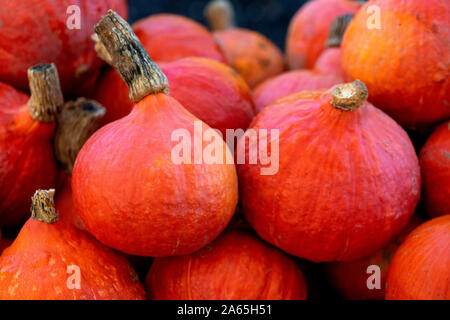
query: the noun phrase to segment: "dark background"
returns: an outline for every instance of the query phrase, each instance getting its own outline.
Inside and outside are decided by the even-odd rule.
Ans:
[[[282,49],[284,49],[287,30],[289,22],[298,9],[307,1],[305,0],[231,0],[234,6],[236,13],[236,22],[237,26],[258,31],[268,37]],[[203,10],[209,0],[128,0],[129,6],[129,21],[134,22],[139,19],[158,13],[172,13],[187,16],[205,25],[207,25],[203,15]]]

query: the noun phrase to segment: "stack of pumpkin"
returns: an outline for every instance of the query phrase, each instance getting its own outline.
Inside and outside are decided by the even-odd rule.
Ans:
[[[449,88],[450,46],[450,2],[437,0],[369,0],[316,0],[306,3],[293,18],[287,36],[286,58],[264,35],[235,26],[232,4],[223,0],[212,1],[204,11],[214,32],[185,17],[168,14],[153,15],[128,26],[126,0],[73,0],[83,14],[80,29],[66,26],[68,0],[3,2],[0,13],[0,224],[4,232],[0,245],[0,299],[299,299],[314,298],[319,279],[346,299],[450,299],[450,92]],[[276,156],[277,172],[262,175],[268,159],[230,163],[235,151],[245,150],[245,160],[261,153],[261,141],[267,142],[266,155]],[[193,163],[174,163],[174,136],[180,130],[188,136],[187,152],[195,157]],[[230,129],[259,133],[256,141],[243,134],[236,145],[224,137]],[[202,132],[209,132],[209,141],[214,141],[213,161],[198,161],[210,146],[195,143],[206,139]],[[407,132],[419,138],[413,143]]]

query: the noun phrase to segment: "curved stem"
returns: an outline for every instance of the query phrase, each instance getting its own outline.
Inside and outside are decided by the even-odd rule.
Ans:
[[[332,104],[337,108],[349,111],[356,109],[362,106],[368,97],[368,92],[366,87],[364,83],[358,80],[351,83],[336,85],[332,93]]]
[[[49,190],[37,190],[32,198],[32,205],[31,207],[32,219],[47,223],[53,223],[58,221],[58,212],[55,210],[53,197],[54,197],[55,189],[51,189]]]
[[[95,31],[102,45],[111,58],[111,63],[128,86],[130,99],[134,102],[138,102],[148,95],[164,92],[168,95],[169,89],[168,80],[161,70],[153,61],[145,50],[137,37],[132,30],[129,24],[113,11],[109,10],[107,15],[100,20],[95,26]]]
[[[229,29],[235,26],[235,22],[234,19],[235,15],[233,6],[230,1],[226,0],[211,0],[205,8],[204,13],[210,27],[214,31],[220,31],[224,30]]]
[[[60,109],[64,102],[56,66],[53,64],[39,64],[28,69],[28,73],[29,85],[31,94],[28,103],[28,108],[32,118],[41,122],[54,122],[55,116]]]
[[[57,119],[57,128],[54,140],[54,145],[55,155],[57,159],[67,173],[71,174],[72,172],[76,157],[84,144],[92,134],[100,126],[100,121],[106,112],[105,108],[95,101],[80,98],[75,101],[70,101],[65,104]]]

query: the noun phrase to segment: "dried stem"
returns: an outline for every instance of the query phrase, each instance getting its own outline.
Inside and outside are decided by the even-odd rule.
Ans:
[[[55,191],[53,188],[49,190],[37,190],[32,198],[32,205],[31,207],[32,219],[47,223],[53,223],[58,221],[58,213],[55,209],[54,204],[54,199],[53,199]]]
[[[42,122],[54,122],[55,116],[62,106],[64,102],[63,95],[61,89],[57,69],[53,63],[51,64],[42,64],[34,66],[28,69],[28,76],[31,95],[28,104],[29,111],[33,119]]]
[[[368,97],[368,92],[366,87],[364,83],[358,80],[356,80],[355,82],[337,85],[334,89],[332,93],[332,104],[337,108],[345,110],[353,110],[358,108],[362,106]]]
[[[67,173],[71,174],[72,172],[76,157],[84,144],[92,134],[100,126],[100,121],[105,114],[105,108],[95,101],[80,98],[75,101],[68,101],[65,105],[57,119],[57,128],[54,141],[54,145],[55,155],[59,162]]]
[[[137,102],[141,100],[146,96],[150,94],[154,94],[163,92],[168,94],[169,88],[168,81],[166,77],[160,69],[149,56],[127,22],[121,18],[118,14],[111,10],[109,10],[107,15],[101,19],[99,23],[95,25],[95,31],[102,45],[111,58],[111,64],[116,70],[129,87],[129,94],[130,98],[133,102]]]

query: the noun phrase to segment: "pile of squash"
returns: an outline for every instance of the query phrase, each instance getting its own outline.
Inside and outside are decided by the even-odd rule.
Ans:
[[[0,233],[0,299],[205,299],[296,300],[332,297],[347,299],[450,299],[450,2],[438,0],[310,0],[293,17],[287,33],[285,54],[262,34],[236,26],[232,4],[225,0],[212,0],[204,10],[210,29],[186,17],[172,14],[154,14],[129,26],[126,0],[5,1],[0,8]],[[71,5],[75,21],[78,9],[82,21],[68,23]]]

